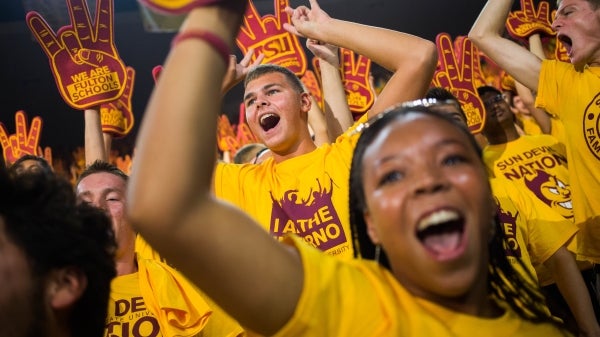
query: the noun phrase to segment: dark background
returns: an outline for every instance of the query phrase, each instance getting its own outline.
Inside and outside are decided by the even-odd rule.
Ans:
[[[4,123],[10,134],[14,133],[14,112],[24,110],[29,117],[42,116],[44,123],[40,146],[51,147],[56,156],[68,155],[75,147],[83,145],[83,114],[67,106],[60,97],[52,76],[47,58],[38,44],[31,36],[24,20],[26,11],[33,9],[41,13],[54,29],[66,24],[67,11],[64,0],[2,0],[0,4],[0,43],[3,47],[0,57],[2,86],[2,96],[0,102],[0,122]],[[402,31],[433,40],[438,33],[447,31],[451,36],[466,35],[486,1],[480,0],[419,0],[415,1],[387,0],[321,0],[320,6],[333,17]],[[153,67],[162,63],[167,54],[173,33],[159,33],[146,31],[138,3],[134,0],[115,0],[115,43],[124,62],[137,70],[133,98],[133,105],[135,117],[135,127],[129,135],[114,142],[112,146],[128,151],[132,148],[147,100],[154,84],[151,73]],[[229,115],[232,123],[236,123],[242,91],[239,85],[226,96],[223,111]],[[255,5],[262,15],[273,13],[273,0],[254,0]],[[309,4],[307,0],[289,0],[292,7]],[[95,1],[88,1],[90,8],[95,8]],[[381,75],[374,64],[375,77]],[[238,59],[242,54],[237,49]]]

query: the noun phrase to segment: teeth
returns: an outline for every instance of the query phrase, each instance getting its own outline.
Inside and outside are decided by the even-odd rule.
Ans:
[[[418,224],[417,230],[421,231],[430,227],[446,222],[453,221],[459,219],[458,213],[453,211],[447,210],[442,210],[431,214],[427,217],[421,220]]]
[[[276,115],[268,113],[266,114],[265,114],[261,116],[259,121],[261,125],[262,125],[267,118],[272,117],[276,117]]]
[[[561,202],[558,204],[564,208],[568,209],[572,209],[572,202],[570,201],[566,202]]]

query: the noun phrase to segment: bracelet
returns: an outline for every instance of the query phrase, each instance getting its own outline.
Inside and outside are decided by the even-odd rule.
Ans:
[[[204,41],[217,51],[227,66],[229,64],[230,54],[230,49],[226,42],[222,38],[215,34],[211,32],[202,30],[190,30],[192,31],[187,31],[177,34],[173,40],[171,45],[172,47],[183,41],[191,38],[195,39],[199,39]]]
[[[139,0],[143,5],[157,12],[168,15],[175,15],[187,13],[197,7],[218,6],[237,12],[243,13],[248,2],[247,0],[169,0],[167,1],[163,0]]]

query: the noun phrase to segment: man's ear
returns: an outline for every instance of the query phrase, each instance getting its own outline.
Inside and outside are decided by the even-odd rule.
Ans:
[[[50,306],[55,310],[66,309],[73,306],[76,301],[81,297],[87,286],[87,278],[83,272],[76,268],[71,267],[64,268],[52,271],[47,280],[47,295],[49,299]]]
[[[302,107],[303,112],[308,113],[308,112],[311,108],[312,105],[311,94],[306,92],[303,92],[301,95]]]
[[[378,245],[380,244],[380,241],[378,233],[376,228],[373,223],[373,221],[368,210],[364,210],[366,211],[363,211],[363,217],[364,217],[367,228],[367,233],[373,244]]]

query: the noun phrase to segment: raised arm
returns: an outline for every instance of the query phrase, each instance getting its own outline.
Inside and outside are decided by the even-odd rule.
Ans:
[[[242,325],[262,334],[269,335],[281,328],[293,313],[302,287],[302,266],[296,251],[281,245],[244,213],[213,198],[211,188],[216,140],[217,117],[221,109],[222,83],[229,61],[228,56],[240,24],[243,8],[236,11],[217,6],[194,8],[188,15],[165,62],[163,71],[147,106],[136,145],[136,161],[129,187],[128,215],[134,227],[159,253],[171,262]],[[242,4],[246,1],[227,0],[227,6]],[[215,34],[211,37],[202,37],[203,32]]]
[[[342,80],[340,69],[339,48],[336,46],[328,44],[312,39],[307,39],[307,48],[319,59],[319,67],[324,103],[324,112],[327,128],[330,135],[330,139],[333,141],[353,124],[353,118],[348,103]]]
[[[519,82],[515,80],[515,86],[517,94],[522,101],[525,106],[530,112],[532,116],[536,121],[544,134],[551,134],[551,130],[552,124],[550,115],[544,110],[540,108],[535,108],[535,98],[531,90],[523,85]]]
[[[101,123],[101,119],[99,107],[94,107],[84,110],[84,138],[85,160],[85,165],[87,166],[97,160],[107,161],[108,157],[107,149],[106,148]]]
[[[368,113],[370,118],[383,111],[387,108],[397,103],[420,98],[424,95],[431,81],[437,62],[437,51],[434,43],[416,36],[392,30],[345,21],[332,18],[320,8],[316,0],[310,0],[310,8],[302,6],[295,9],[287,8],[286,10],[291,16],[292,25],[285,26],[288,31],[309,38],[352,50],[356,53],[364,56],[394,73]]]
[[[506,20],[512,6],[513,0],[488,0],[482,11],[469,32],[468,37],[481,51],[495,62],[518,81],[532,90],[537,91],[540,70],[541,68],[541,59],[522,47],[517,43],[501,36],[504,29]]]
[[[324,112],[320,108],[318,102],[312,94],[310,98],[312,102],[310,110],[308,112],[308,123],[313,133],[313,139],[316,146],[319,146],[327,143],[331,143],[334,139],[330,134]]]
[[[531,89],[527,88],[519,82],[515,80],[515,86],[518,94],[522,99],[526,107],[530,110],[531,114],[540,126],[543,133],[547,134],[551,134],[552,123],[550,115],[544,110],[535,106],[535,96]],[[545,58],[542,41],[540,34],[532,34],[529,38],[529,50],[534,54],[541,59]]]
[[[580,329],[580,336],[600,336],[600,328],[597,321],[587,288],[575,261],[573,254],[566,249],[565,245],[556,251],[548,260],[543,264],[550,269],[560,292],[567,303]]]
[[[254,48],[249,48],[240,62],[238,63],[235,55],[233,54],[230,55],[229,60],[228,67],[222,83],[222,92],[224,96],[227,92],[231,89],[245,78],[250,69],[260,64],[264,58],[264,54],[260,53],[253,62],[252,57],[254,53]]]

